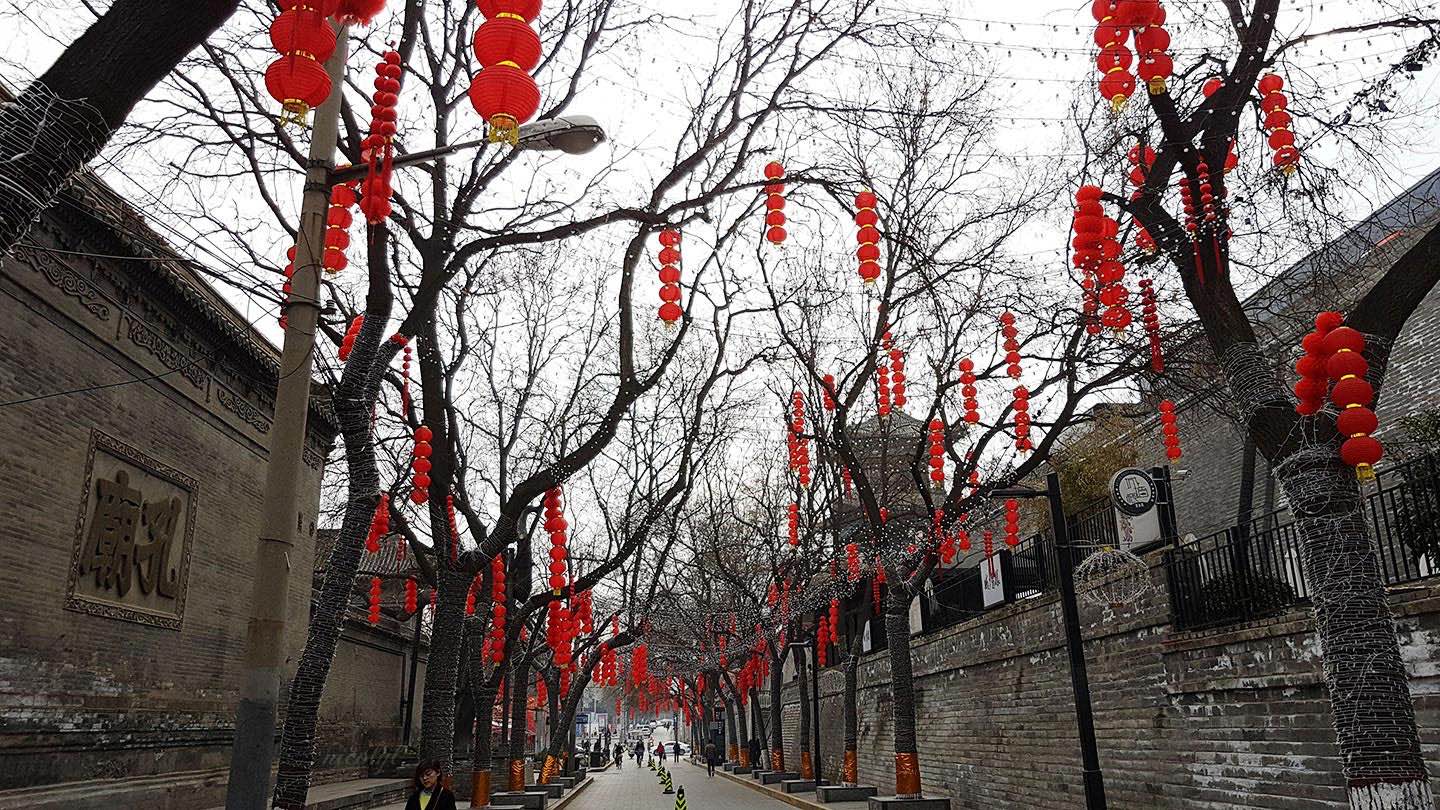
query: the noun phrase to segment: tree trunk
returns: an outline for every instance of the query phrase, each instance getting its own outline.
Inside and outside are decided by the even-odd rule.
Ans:
[[[743,695],[737,692],[735,701],[733,703],[737,733],[736,740],[737,744],[736,761],[741,767],[747,767],[751,765],[749,758],[749,732],[747,718],[748,707],[743,700]]]
[[[471,807],[488,807],[491,793],[491,768],[493,753],[493,709],[496,697],[496,686],[483,676],[483,666],[481,674],[474,677],[472,691],[476,713],[475,737],[472,756]]]
[[[239,0],[118,0],[66,49],[46,73],[24,90],[14,102],[0,106],[0,258],[8,254],[45,208],[99,152],[141,99],[236,10]]]
[[[304,810],[314,763],[318,711],[345,619],[370,525],[378,505],[379,475],[374,453],[369,406],[374,400],[373,369],[390,313],[390,295],[371,295],[366,318],[347,364],[334,403],[344,443],[347,475],[347,501],[341,527],[327,561],[319,599],[308,624],[307,637],[287,699],[272,806],[286,810]],[[383,253],[384,231],[373,234]]]
[[[1432,809],[1433,800],[1419,741],[1411,696],[1376,552],[1367,532],[1359,491],[1350,468],[1344,465],[1331,445],[1305,448],[1276,465],[1277,478],[1289,499],[1303,547],[1303,567],[1309,587],[1335,730],[1351,804],[1353,808]]]
[[[732,701],[724,699],[724,709],[728,739],[725,754],[725,761],[738,763],[739,760],[736,709]]]
[[[808,697],[807,664],[807,657],[802,649],[793,656],[796,662],[796,678],[799,712],[798,735],[798,747],[800,762],[800,779],[814,779],[814,773],[811,749],[811,708]]]
[[[455,714],[461,637],[464,619],[464,604],[473,576],[442,559],[436,567],[437,591],[436,617],[433,621],[424,687],[420,755],[422,759],[438,759],[447,778],[452,775]],[[445,526],[444,507],[442,503],[439,507],[442,516],[438,525]],[[437,543],[437,551],[443,557],[445,553],[443,544]],[[432,508],[432,525],[436,525],[434,512]]]
[[[511,690],[511,726],[508,750],[509,762],[509,770],[507,776],[507,791],[523,791],[525,786],[525,759],[528,725],[525,706],[528,695],[530,669],[528,656],[518,649],[511,654],[512,668],[508,678]]]
[[[770,769],[779,772],[785,772],[785,761],[783,737],[781,696],[783,687],[783,657],[772,657],[772,665],[770,669],[770,702],[769,711],[770,751]]]
[[[844,750],[841,780],[845,786],[858,785],[858,665],[860,657],[861,636],[857,634],[851,642],[851,650],[844,665],[844,694],[843,698],[844,724]]]
[[[910,643],[909,606],[910,597],[903,587],[891,587],[886,599],[885,622],[891,671],[892,705],[896,778],[896,796],[902,798],[915,798],[921,795],[919,765],[916,732],[916,713]]]

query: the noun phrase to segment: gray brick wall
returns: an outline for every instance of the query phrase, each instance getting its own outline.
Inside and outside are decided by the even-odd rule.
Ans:
[[[1083,606],[1082,619],[1101,761],[1111,808],[1262,808],[1280,810],[1347,807],[1315,642],[1305,611],[1222,631],[1177,634],[1168,625],[1166,598],[1158,585],[1140,604],[1121,610]],[[1057,602],[1048,599],[1024,602],[916,639],[914,657],[920,700],[919,745],[925,792],[951,797],[955,808],[1027,807],[1071,810],[1084,804],[1069,677]],[[1440,585],[1397,592],[1393,598],[1432,777],[1440,772],[1440,668],[1436,664],[1440,634]],[[863,658],[860,673],[860,767],[862,782],[894,791],[888,662],[883,652]],[[842,671],[832,665],[821,676],[822,753],[827,775],[836,777],[843,745],[841,718]],[[788,705],[799,699],[794,684],[784,694]]]

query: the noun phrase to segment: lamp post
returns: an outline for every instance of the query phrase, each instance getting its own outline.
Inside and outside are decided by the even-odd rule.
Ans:
[[[1074,561],[1062,499],[1058,473],[1047,474],[1047,485],[1044,491],[1018,487],[994,490],[991,494],[995,497],[1012,498],[1048,498],[1058,560],[1058,573],[1060,597],[1082,759],[1082,770],[1087,810],[1105,810],[1106,806],[1103,775],[1099,762],[1085,658],[1079,620],[1073,574]]]
[[[227,810],[264,810],[268,804],[281,673],[286,657],[285,641],[291,560],[288,554],[305,522],[299,504],[317,320],[321,306],[319,280],[331,186],[364,176],[367,167],[333,168],[349,43],[348,26],[338,28],[336,49],[326,65],[334,91],[314,113],[291,291],[284,304],[286,317],[263,496],[240,693],[226,799]],[[518,148],[579,154],[590,151],[605,140],[605,132],[594,119],[579,115],[533,122],[520,127]],[[395,158],[394,166],[411,165],[489,143],[479,139]]]

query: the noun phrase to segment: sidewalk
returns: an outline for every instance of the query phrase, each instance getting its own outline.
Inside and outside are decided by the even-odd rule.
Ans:
[[[767,807],[777,802],[792,807],[804,808],[802,810],[868,810],[868,801],[822,803],[818,801],[814,792],[786,794],[781,790],[779,784],[764,786],[747,776],[728,773],[716,768],[716,778],[724,777],[727,781],[740,785],[761,797],[769,797]]]
[[[595,775],[593,785],[565,810],[675,810],[676,795],[663,795],[655,773],[642,766],[637,769],[632,760],[622,769],[611,769]],[[707,778],[705,768],[683,761],[667,762],[676,788],[685,787],[687,810],[787,810],[793,806],[725,778],[718,767],[714,777]],[[829,805],[833,807],[849,807],[842,805]]]

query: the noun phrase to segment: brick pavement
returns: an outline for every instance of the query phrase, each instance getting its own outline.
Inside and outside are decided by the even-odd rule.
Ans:
[[[595,775],[593,784],[567,806],[565,810],[674,810],[676,795],[663,795],[658,784],[656,774],[643,766],[637,769],[632,761],[620,770],[611,769]],[[719,774],[708,779],[704,768],[683,761],[668,763],[676,787],[685,786],[688,810],[795,810],[790,805],[764,796],[756,791],[722,778]]]

